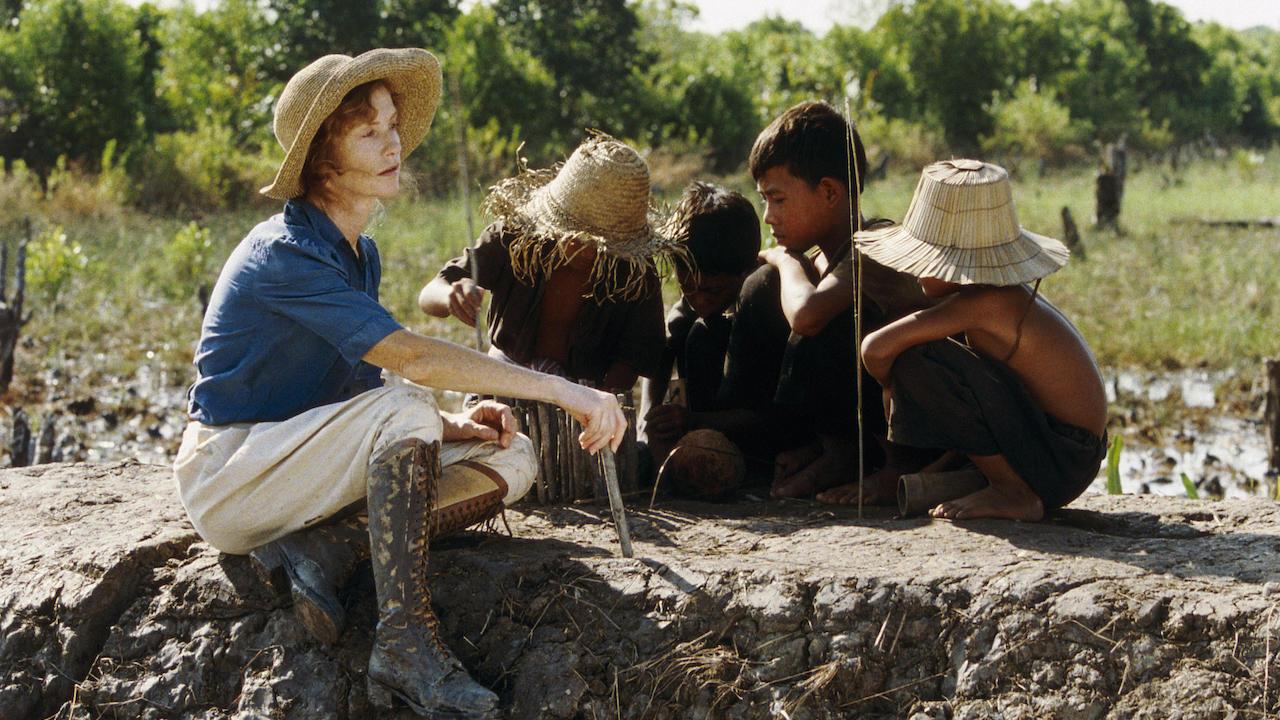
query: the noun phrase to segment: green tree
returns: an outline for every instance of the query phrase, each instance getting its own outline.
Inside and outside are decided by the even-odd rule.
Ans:
[[[986,107],[996,94],[1008,91],[1015,76],[1016,59],[999,39],[1009,37],[1015,28],[1013,7],[998,0],[917,0],[909,5],[897,5],[882,16],[872,31],[887,33],[901,50],[912,75],[919,109],[944,129],[947,140],[957,151],[977,147],[979,136],[990,132],[992,121]]]
[[[595,127],[624,136],[638,127],[642,111],[639,74],[653,60],[638,46],[639,19],[634,9],[623,0],[580,0],[574,3],[555,0],[495,0],[493,7],[497,21],[517,46],[537,59],[554,79],[557,95],[558,141],[567,145],[586,127]]]
[[[1038,159],[1054,162],[1080,158],[1084,153],[1084,147],[1093,129],[1086,123],[1072,121],[1068,108],[1059,102],[1052,91],[1041,92],[1032,80],[1022,82],[1010,98],[997,100],[992,107],[994,125],[991,134],[982,138],[982,148],[984,152],[1008,157]]]
[[[173,113],[177,127],[190,131],[203,124],[229,128],[237,145],[259,145],[270,140],[271,102],[284,83],[272,77],[277,33],[257,0],[225,0],[203,13],[188,1],[172,12],[162,27],[161,67],[157,90]]]
[[[13,29],[0,31],[0,123],[0,156],[22,158],[34,169],[45,174],[61,155],[90,165],[96,163],[108,141],[117,140],[121,148],[131,149],[144,137],[143,50],[133,9],[111,0],[44,0],[26,3]]]
[[[460,15],[457,0],[382,0],[379,11],[380,24],[379,45],[389,47],[421,47],[434,50],[444,47],[446,34]]]
[[[279,50],[272,55],[271,76],[281,82],[285,82],[300,69],[321,56],[336,53],[355,55],[377,46],[381,29],[380,7],[377,0],[267,0],[266,7],[276,33]]]

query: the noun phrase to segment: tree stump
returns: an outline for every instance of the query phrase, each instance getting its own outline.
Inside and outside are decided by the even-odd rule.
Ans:
[[[10,299],[7,293],[7,281],[9,273],[9,249],[7,243],[0,243],[0,395],[7,391],[12,381],[14,366],[14,355],[22,327],[31,318],[28,313],[24,318],[23,311],[25,280],[26,249],[31,235],[31,225],[29,219],[25,223],[25,238],[19,243],[15,270],[14,295]]]
[[[1064,206],[1061,211],[1063,227],[1063,241],[1070,250],[1082,260],[1087,257],[1085,248],[1083,244],[1076,224],[1068,206]]]
[[[25,467],[31,464],[32,456],[32,440],[29,419],[24,409],[18,408],[15,412],[12,419],[12,429],[9,440],[10,463],[11,467]]]
[[[1102,163],[1096,180],[1095,197],[1095,225],[1099,227],[1118,227],[1127,169],[1127,153],[1124,140],[1108,146],[1103,153]]]

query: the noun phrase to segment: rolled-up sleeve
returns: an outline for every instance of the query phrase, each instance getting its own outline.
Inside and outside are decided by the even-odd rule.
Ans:
[[[354,367],[372,347],[402,326],[371,296],[350,286],[340,262],[326,250],[288,242],[274,242],[261,249],[262,272],[256,276],[255,296],[266,310],[287,317],[331,344]]]
[[[494,223],[487,227],[477,240],[476,246],[463,255],[449,260],[436,275],[447,282],[452,283],[464,278],[473,278],[480,287],[490,290],[505,276],[510,274],[509,238],[504,235],[501,223]]]

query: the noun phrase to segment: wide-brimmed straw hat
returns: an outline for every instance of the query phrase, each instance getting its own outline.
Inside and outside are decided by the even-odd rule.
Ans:
[[[549,273],[588,245],[597,251],[591,275],[594,298],[634,300],[655,289],[648,286],[656,262],[688,265],[687,248],[661,231],[662,215],[651,199],[649,170],[643,158],[629,146],[603,133],[594,133],[578,147],[561,167],[524,171],[491,187],[484,204],[486,212],[503,223],[513,236],[510,252],[513,269],[522,280],[531,281],[538,272]]]
[[[924,168],[903,223],[886,228],[860,232],[855,236],[858,249],[868,257],[885,266],[918,277],[928,277],[961,284],[1014,285],[1040,279],[1066,265],[1070,251],[1058,240],[1024,230],[1017,221],[1008,174],[1005,168],[975,160],[961,159],[937,162]]]
[[[289,80],[275,104],[273,130],[276,138],[286,154],[273,182],[259,191],[263,194],[283,201],[302,194],[300,176],[313,139],[323,121],[334,111],[349,92],[358,86],[376,80],[385,81],[398,100],[399,133],[402,147],[401,158],[406,157],[420,144],[429,129],[440,99],[442,74],[437,58],[424,49],[375,49],[354,57],[337,54],[324,56],[305,67]]]

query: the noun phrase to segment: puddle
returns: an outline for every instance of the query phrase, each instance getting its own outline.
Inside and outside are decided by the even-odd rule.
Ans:
[[[1181,475],[1185,473],[1197,486],[1201,497],[1245,497],[1265,495],[1268,448],[1261,416],[1262,381],[1260,368],[1255,378],[1247,371],[1190,369],[1165,372],[1134,370],[1104,370],[1112,436],[1123,435],[1126,441],[1121,458],[1121,482],[1124,492],[1185,496]],[[166,370],[160,363],[144,364],[129,378],[84,371],[88,367],[102,367],[102,356],[87,360],[63,359],[32,382],[22,403],[31,418],[33,436],[39,436],[42,419],[52,412],[56,418],[53,460],[107,462],[130,458],[148,463],[171,464],[185,426],[185,372]],[[0,413],[0,467],[7,467],[11,418]],[[453,411],[461,406],[461,393],[437,392],[440,408]],[[1105,467],[1089,491],[1105,492]]]
[[[1256,408],[1260,407],[1261,376],[1254,382],[1234,370],[1215,371],[1191,369],[1166,372],[1131,370],[1104,370],[1113,437],[1119,432],[1126,437],[1120,465],[1121,486],[1125,493],[1185,496],[1183,473],[1195,484],[1201,497],[1250,497],[1267,495],[1268,447],[1266,429]],[[1105,493],[1105,467],[1088,490]]]
[[[1265,495],[1268,448],[1262,422],[1235,417],[1215,417],[1205,429],[1189,424],[1169,435],[1177,441],[1173,446],[1156,447],[1126,440],[1120,463],[1121,486],[1125,493],[1186,496],[1181,478],[1184,473],[1197,487],[1201,497],[1252,497]],[[1105,492],[1105,467],[1088,491]]]

